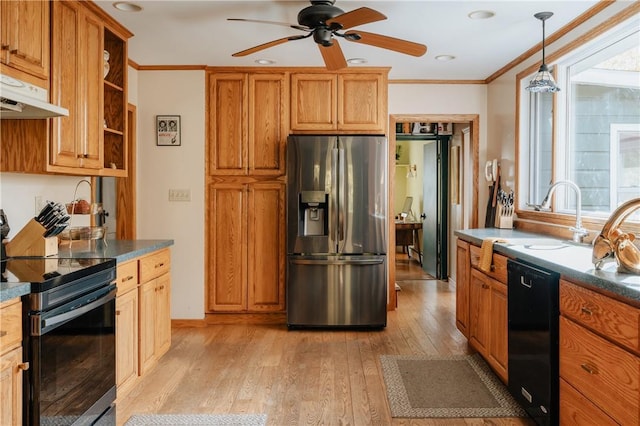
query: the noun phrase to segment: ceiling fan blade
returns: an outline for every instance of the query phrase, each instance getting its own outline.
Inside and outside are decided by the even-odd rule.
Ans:
[[[417,43],[378,34],[352,30],[345,32],[345,37],[355,33],[360,36],[360,38],[354,37],[346,37],[350,41],[366,44],[377,47],[395,51],[401,53],[418,57],[424,55],[427,50],[427,46]]]
[[[334,39],[332,46],[323,46],[319,43],[318,46],[323,57],[327,70],[333,71],[345,68],[347,67],[347,63],[341,48],[337,40]]]
[[[296,39],[306,38],[306,36],[294,36],[292,37],[287,37],[271,41],[236,53],[232,54],[233,57],[240,57],[249,55],[256,52],[264,50],[271,47],[279,45],[292,40],[298,40]]]
[[[239,18],[227,18],[228,21],[238,21],[245,22],[258,23],[276,25],[288,27],[304,31],[311,31],[312,29],[305,26],[300,25],[296,25],[288,23],[279,22],[262,20],[247,19]]]
[[[333,18],[327,20],[326,23],[332,29],[332,24],[340,26],[336,29],[345,29],[386,19],[388,18],[378,11],[365,7],[361,7],[352,11],[344,13]]]

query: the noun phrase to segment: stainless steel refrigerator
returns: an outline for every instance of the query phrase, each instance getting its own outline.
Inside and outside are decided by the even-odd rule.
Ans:
[[[388,210],[387,157],[387,141],[384,136],[320,135],[296,135],[288,137],[287,160],[287,322],[289,327],[386,327],[387,283],[387,244],[388,238],[387,215]]]

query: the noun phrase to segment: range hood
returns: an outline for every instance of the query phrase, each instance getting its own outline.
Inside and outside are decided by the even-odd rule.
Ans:
[[[48,102],[48,92],[47,90],[13,78],[0,74],[0,119],[44,119],[52,117],[69,116],[68,110]]]

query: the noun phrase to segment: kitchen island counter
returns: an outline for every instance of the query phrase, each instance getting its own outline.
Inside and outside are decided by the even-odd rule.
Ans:
[[[4,302],[11,299],[23,296],[30,293],[30,283],[1,282],[0,285],[0,303]]]
[[[494,251],[510,258],[523,260],[527,262],[559,273],[567,279],[585,284],[610,296],[626,302],[640,308],[640,276],[636,275],[616,272],[617,266],[615,262],[608,263],[600,270],[596,270],[592,262],[592,246],[587,244],[576,244],[569,241],[533,233],[507,229],[487,228],[480,229],[467,229],[455,231],[458,238],[478,246],[482,245],[483,240],[487,238],[498,239],[505,242],[496,242],[493,246]]]

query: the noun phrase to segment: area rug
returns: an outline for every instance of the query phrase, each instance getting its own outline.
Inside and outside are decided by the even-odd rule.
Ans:
[[[124,426],[145,426],[150,425],[173,426],[177,425],[212,426],[262,426],[266,425],[267,419],[267,414],[141,414],[137,415],[132,415]]]
[[[526,416],[525,412],[512,397],[504,386],[478,354],[455,356],[401,356],[381,355],[381,363],[392,417],[409,418],[446,418],[521,417]]]

